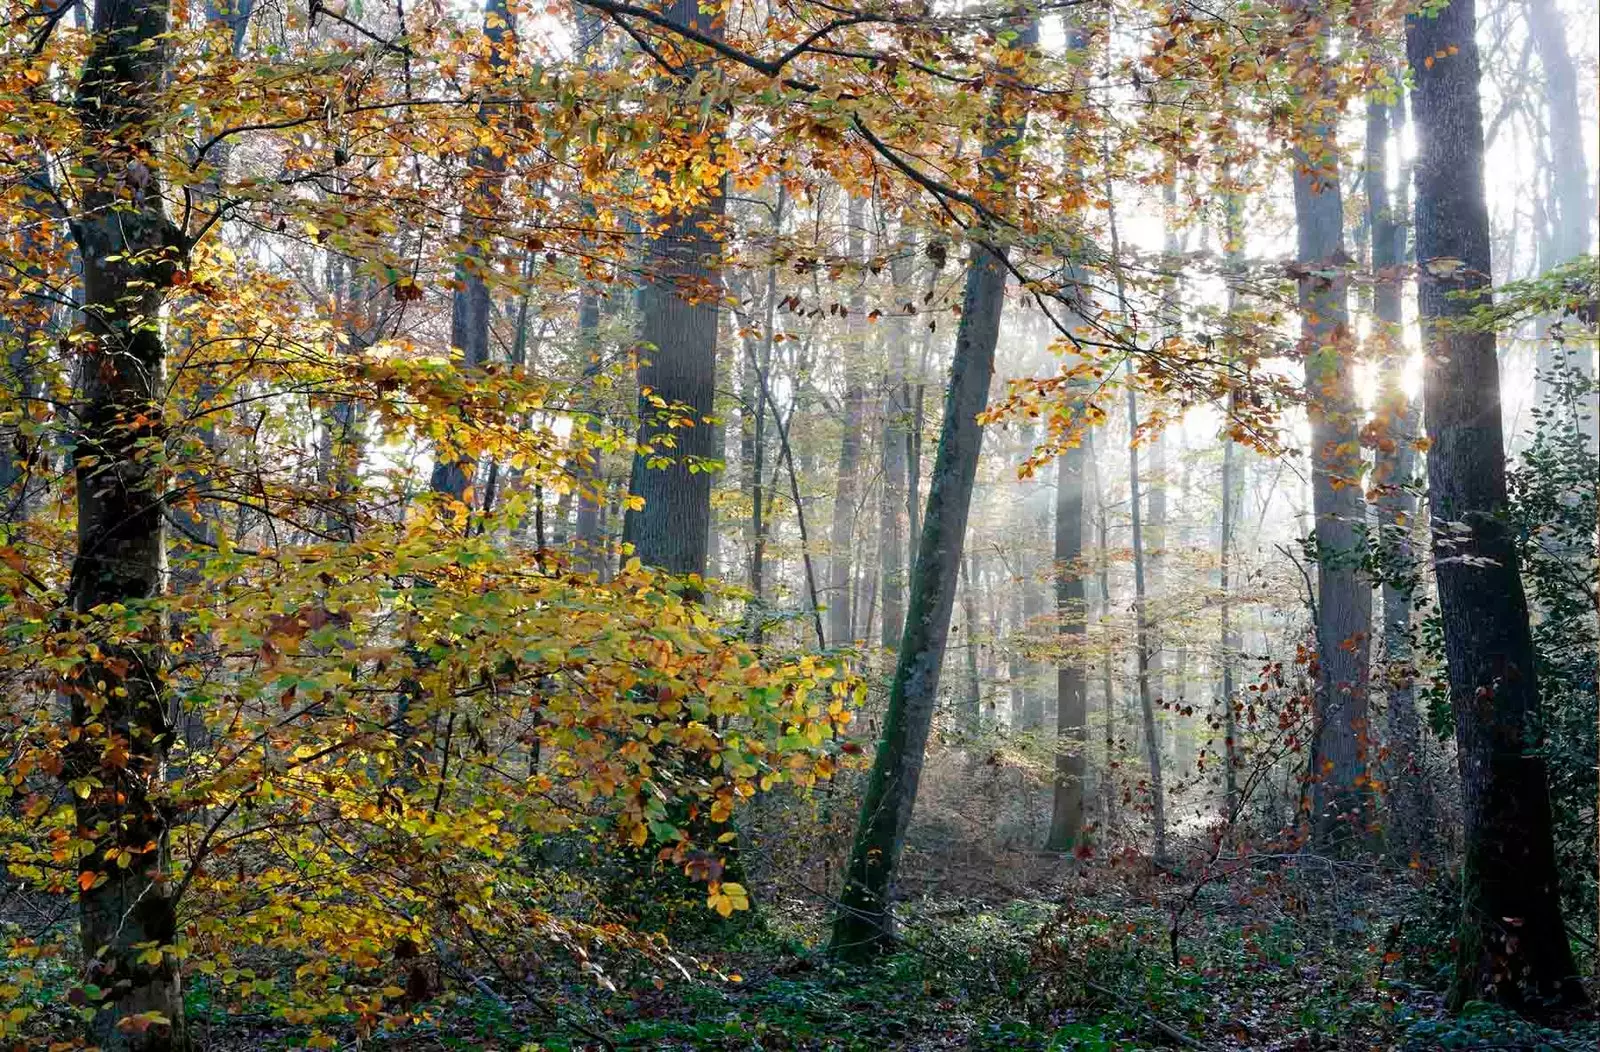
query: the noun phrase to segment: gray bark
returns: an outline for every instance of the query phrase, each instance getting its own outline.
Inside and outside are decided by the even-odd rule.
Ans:
[[[844,383],[842,432],[829,543],[828,623],[829,644],[836,647],[850,644],[854,639],[851,592],[854,541],[863,447],[863,428],[866,405],[866,389],[863,381],[865,332],[863,276],[857,275],[850,297],[843,362]],[[864,201],[852,196],[847,209],[847,257],[858,264],[863,256]]]
[[[1386,734],[1389,757],[1387,785],[1390,808],[1389,840],[1403,860],[1426,847],[1430,839],[1429,783],[1421,768],[1421,730],[1415,695],[1415,670],[1412,651],[1412,594],[1408,583],[1416,568],[1410,540],[1415,512],[1416,441],[1420,426],[1418,407],[1407,398],[1400,384],[1404,363],[1401,266],[1405,259],[1404,195],[1392,204],[1388,190],[1386,161],[1392,130],[1398,131],[1405,109],[1373,98],[1367,108],[1365,182],[1373,275],[1374,342],[1380,361],[1380,390],[1375,424],[1378,437],[1373,476],[1380,549],[1387,567],[1382,587],[1384,684],[1387,692]]]
[[[719,187],[707,202],[665,219],[667,229],[646,241],[644,262],[647,280],[639,294],[640,336],[644,356],[639,367],[639,448],[632,469],[629,494],[644,499],[643,509],[626,511],[623,536],[643,563],[677,574],[704,575],[707,566],[712,475],[707,468],[716,451],[717,429],[706,421],[713,415],[721,276],[720,245],[712,230],[721,225],[726,199]],[[663,13],[675,24],[720,38],[723,23],[692,0],[675,0]],[[686,407],[692,426],[668,427],[668,419],[680,416],[676,410],[663,413],[655,399],[670,407]],[[667,461],[664,465],[651,464],[656,457]]]
[[[1083,664],[1083,646],[1086,634],[1086,595],[1082,573],[1085,463],[1087,450],[1081,441],[1062,453],[1057,462],[1058,471],[1054,526],[1055,596],[1059,631],[1064,650],[1058,661],[1055,777],[1052,818],[1046,848],[1053,851],[1070,851],[1077,845],[1084,826],[1084,787],[1086,776],[1086,679]]]

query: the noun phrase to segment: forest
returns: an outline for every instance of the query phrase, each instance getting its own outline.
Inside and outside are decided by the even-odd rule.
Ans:
[[[619,1052],[1590,1050],[1600,1047],[1600,383],[1600,18],[1588,0],[8,0],[0,49],[0,1049],[113,1052]]]

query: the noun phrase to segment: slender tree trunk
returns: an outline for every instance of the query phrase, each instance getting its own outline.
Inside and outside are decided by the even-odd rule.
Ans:
[[[1561,264],[1592,250],[1591,234],[1595,208],[1591,198],[1584,150],[1585,130],[1579,102],[1577,74],[1568,45],[1568,31],[1555,0],[1527,0],[1526,10],[1530,34],[1544,72],[1544,92],[1550,150],[1552,235],[1546,266]],[[1600,405],[1592,392],[1584,401],[1586,407],[1585,432],[1591,450],[1597,448],[1597,430],[1600,426]],[[1575,360],[1580,372],[1591,379],[1596,375],[1595,348],[1580,342]]]
[[[709,199],[665,219],[665,230],[645,240],[645,282],[639,296],[641,353],[638,450],[633,463],[629,492],[644,504],[625,513],[623,536],[643,563],[680,575],[705,575],[711,524],[709,461],[716,456],[717,428],[710,423],[714,405],[721,276],[720,243],[716,235],[725,211],[725,197],[721,186],[709,190]],[[724,23],[693,0],[673,0],[663,13],[673,24],[721,38]],[[681,113],[680,120],[700,126],[699,112]],[[692,426],[668,426],[684,417],[678,407],[686,407]],[[652,466],[653,457],[667,460],[666,466]]]
[[[1007,246],[978,240],[972,245],[960,322],[949,376],[944,416],[913,577],[906,623],[882,732],[863,802],[831,943],[831,951],[847,959],[867,959],[890,947],[894,936],[889,894],[913,808],[934,712],[982,438],[978,415],[986,406],[1004,298]],[[1025,96],[1015,95],[1004,81],[996,89],[991,141],[985,145],[984,164],[991,186],[1007,186],[1026,120]],[[1038,40],[1037,22],[1029,16],[1019,19],[1011,46],[1022,55],[1030,55]]]
[[[1417,505],[1412,491],[1416,469],[1415,444],[1420,424],[1417,408],[1406,396],[1400,382],[1404,364],[1401,266],[1405,257],[1405,213],[1390,199],[1387,180],[1387,157],[1392,127],[1398,130],[1404,107],[1373,98],[1367,108],[1365,183],[1373,276],[1374,343],[1380,363],[1380,390],[1374,431],[1378,434],[1372,486],[1378,523],[1380,549],[1387,569],[1382,587],[1384,679],[1387,690],[1387,732],[1390,773],[1387,781],[1391,811],[1391,840],[1404,860],[1425,847],[1429,831],[1428,785],[1421,769],[1421,732],[1415,697],[1411,631],[1412,597],[1409,583],[1416,565],[1409,541]]]
[[[63,766],[66,780],[98,779],[86,796],[73,794],[78,835],[93,844],[79,856],[79,915],[86,987],[103,991],[90,1005],[89,1038],[103,1049],[160,1052],[187,1047],[177,960],[165,952],[153,963],[145,958],[143,946],[171,947],[177,940],[177,916],[164,791],[170,708],[163,683],[163,628],[160,617],[147,615],[133,640],[93,614],[114,603],[138,612],[163,591],[164,541],[159,460],[143,453],[161,440],[165,352],[156,318],[180,264],[181,234],[165,214],[149,136],[162,123],[154,105],[166,75],[169,8],[166,0],[103,0],[95,6],[90,52],[79,82],[75,106],[83,131],[81,166],[87,170],[71,226],[83,262],[84,318],[91,338],[81,352],[83,395],[74,442],[78,533],[70,586],[71,608],[87,620],[101,656],[87,662],[64,690],[70,700],[73,745]],[[153,1011],[166,1021],[140,1029],[118,1027],[119,1020]],[[123,866],[112,850],[133,860]]]
[[[910,415],[908,372],[910,325],[905,310],[911,267],[908,257],[914,250],[914,244],[903,237],[893,250],[892,274],[895,294],[887,337],[888,367],[885,378],[886,399],[882,439],[884,473],[880,510],[881,568],[883,605],[882,646],[888,652],[898,647],[904,626],[904,601],[906,568],[905,531]]]
[[[1097,580],[1100,603],[1099,612],[1104,638],[1101,649],[1102,699],[1104,721],[1102,783],[1104,836],[1109,837],[1116,815],[1114,767],[1114,750],[1117,720],[1117,701],[1113,662],[1115,649],[1112,640],[1111,597],[1109,575],[1109,514],[1094,452],[1093,433],[1085,435],[1086,454],[1093,480],[1096,517]]]
[[[1131,358],[1127,361],[1126,404],[1128,419],[1128,467],[1131,534],[1135,575],[1135,597],[1136,673],[1151,799],[1154,830],[1153,859],[1158,866],[1166,863],[1166,820],[1160,744],[1152,694],[1152,644],[1147,601],[1146,561],[1137,439],[1139,417],[1137,393],[1134,384],[1134,365]],[[1112,254],[1112,263],[1119,302],[1128,303],[1120,257],[1120,243],[1114,206],[1108,209]],[[1109,145],[1103,140],[1102,151],[1108,153]],[[1108,199],[1112,195],[1108,177]]]
[[[1083,540],[1085,445],[1080,441],[1062,453],[1058,460],[1054,547],[1056,612],[1063,651],[1058,661],[1055,778],[1052,819],[1046,846],[1049,851],[1069,851],[1076,847],[1084,826],[1084,788],[1086,773],[1086,682],[1083,653],[1086,630],[1086,599],[1082,572]]]
[[[1331,116],[1316,116],[1295,151],[1294,199],[1298,233],[1299,296],[1311,436],[1312,496],[1317,564],[1317,662],[1315,768],[1311,773],[1312,836],[1321,849],[1347,848],[1364,839],[1369,816],[1366,771],[1368,758],[1367,673],[1371,619],[1371,587],[1360,572],[1363,541],[1359,531],[1365,522],[1359,430],[1361,410],[1354,393],[1354,360],[1346,306],[1348,257],[1343,240],[1344,210],[1340,191],[1337,145]]]
[[[1528,1012],[1585,1001],[1561,915],[1545,763],[1529,749],[1529,731],[1539,698],[1528,612],[1513,541],[1503,518],[1507,500],[1495,335],[1458,324],[1476,304],[1465,292],[1488,296],[1490,237],[1483,176],[1483,140],[1474,0],[1456,0],[1432,17],[1411,16],[1407,22],[1407,54],[1414,82],[1413,109],[1417,135],[1416,216],[1419,299],[1425,350],[1424,393],[1435,568],[1461,775],[1464,825],[1463,917],[1452,1005],[1487,998]]]
[[[452,298],[451,347],[462,354],[461,368],[472,373],[480,373],[489,362],[489,335],[493,307],[485,275],[494,265],[480,242],[485,241],[484,221],[499,209],[501,181],[506,169],[505,154],[480,145],[469,153],[461,225],[466,244],[457,272],[458,287]],[[430,481],[432,491],[472,505],[470,487],[479,457],[470,450],[447,448],[438,452]],[[484,0],[484,32],[490,69],[500,76],[506,69],[514,43],[507,0]],[[480,120],[488,121],[490,110],[486,107],[480,111]]]
[[[1152,685],[1152,642],[1149,622],[1146,574],[1147,569],[1141,506],[1142,501],[1136,438],[1138,415],[1137,395],[1132,385],[1132,364],[1130,360],[1127,405],[1129,425],[1128,465],[1132,543],[1134,567],[1137,682],[1154,826],[1154,859],[1159,866],[1166,862],[1166,820],[1160,737],[1156,721]]]
[[[850,297],[846,344],[843,360],[844,381],[842,433],[829,545],[828,633],[830,646],[847,645],[853,641],[851,591],[854,539],[862,457],[866,394],[862,376],[865,340],[864,276],[858,276]],[[847,255],[852,262],[860,262],[863,256],[864,201],[852,196],[847,209]]]
[[[970,552],[962,562],[960,567],[963,604],[963,623],[966,634],[965,651],[967,679],[962,722],[965,729],[974,735],[982,728],[982,686],[978,663],[978,641],[980,630],[978,607],[974,586],[977,575],[973,565],[975,560]]]

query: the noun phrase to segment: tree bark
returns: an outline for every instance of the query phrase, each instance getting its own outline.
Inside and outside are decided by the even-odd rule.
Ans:
[[[1008,246],[979,237],[972,246],[957,337],[949,375],[944,415],[911,586],[906,626],[890,691],[889,705],[863,802],[831,942],[832,952],[848,960],[868,959],[887,949],[894,940],[890,890],[914,804],[935,707],[982,439],[978,415],[986,406],[1003,306]],[[1014,169],[1026,120],[1026,103],[1004,82],[996,88],[991,137],[984,150],[984,164],[992,185],[1005,188]],[[1037,44],[1037,22],[1024,16],[1011,46],[1025,56]]]
[[[1409,583],[1416,569],[1410,539],[1417,504],[1413,493],[1416,469],[1415,443],[1420,425],[1417,406],[1408,399],[1400,383],[1404,364],[1401,266],[1405,258],[1405,197],[1391,203],[1387,180],[1387,157],[1392,128],[1398,132],[1405,108],[1374,98],[1368,102],[1366,129],[1366,169],[1364,173],[1373,276],[1374,344],[1380,363],[1380,389],[1375,423],[1376,445],[1372,490],[1377,514],[1380,552],[1386,569],[1382,586],[1384,681],[1387,693],[1386,733],[1389,759],[1390,842],[1403,860],[1424,849],[1429,839],[1428,783],[1420,767],[1421,727],[1416,706],[1411,632],[1412,596]]]
[[[98,779],[85,797],[73,793],[79,835],[94,844],[79,860],[79,920],[90,1002],[89,1038],[103,1049],[162,1052],[187,1046],[177,960],[166,952],[154,964],[142,959],[141,943],[170,948],[178,939],[164,787],[166,754],[172,731],[164,677],[163,620],[148,608],[163,593],[164,541],[159,460],[143,454],[162,439],[164,348],[157,319],[186,247],[164,211],[151,137],[162,123],[154,104],[166,74],[170,10],[166,0],[103,0],[95,6],[90,52],[79,82],[75,108],[82,126],[85,176],[71,229],[83,261],[84,319],[91,337],[82,352],[83,397],[74,441],[78,529],[70,586],[71,605],[100,651],[67,686],[74,743],[65,759],[65,779]],[[103,614],[111,603],[145,614],[137,638],[129,642],[119,630],[124,619]],[[150,1025],[119,1027],[119,1021],[156,1012]],[[111,851],[133,859],[124,867]]]
[[[1463,919],[1451,1004],[1486,998],[1528,1012],[1585,1001],[1561,915],[1545,763],[1529,749],[1528,733],[1539,698],[1528,612],[1515,546],[1503,517],[1507,499],[1495,335],[1458,324],[1489,293],[1490,239],[1483,175],[1483,139],[1474,0],[1455,0],[1434,17],[1411,16],[1407,22],[1407,55],[1416,87],[1413,96],[1417,149],[1415,202],[1420,306],[1425,348],[1424,391],[1434,558],[1462,785],[1464,838]]]
[[[904,627],[906,509],[911,409],[908,370],[910,339],[910,320],[904,309],[909,295],[911,266],[909,257],[914,251],[914,243],[903,236],[894,248],[891,266],[895,297],[889,313],[885,409],[882,436],[884,474],[880,510],[882,598],[882,646],[887,652],[897,649]]]
[[[861,469],[866,392],[862,377],[865,337],[864,276],[858,275],[850,296],[843,361],[844,383],[842,432],[829,544],[828,634],[830,646],[849,645],[853,640],[851,588],[859,479]],[[852,196],[847,209],[847,257],[858,264],[863,256],[864,201]]]
[[[1321,849],[1344,849],[1363,839],[1368,820],[1367,763],[1368,758],[1367,673],[1371,619],[1371,587],[1360,572],[1363,543],[1359,530],[1365,520],[1359,430],[1361,410],[1354,393],[1354,365],[1346,304],[1348,280],[1336,139],[1332,116],[1314,115],[1295,151],[1294,199],[1298,233],[1299,301],[1302,317],[1301,349],[1305,362],[1308,416],[1310,420],[1314,526],[1317,561],[1317,643],[1316,734],[1311,775],[1312,836]]]
[[[644,504],[625,513],[623,537],[643,563],[679,575],[705,575],[710,532],[711,460],[716,456],[717,428],[712,425],[721,288],[720,244],[713,231],[722,224],[726,200],[720,185],[701,203],[667,219],[665,231],[646,237],[645,260],[646,281],[639,294],[641,362],[637,372],[640,386],[638,451],[633,462],[629,492]],[[673,24],[721,39],[724,23],[693,0],[674,0],[663,12]],[[686,109],[679,119],[699,128],[699,109]],[[677,407],[686,407],[689,426],[669,426],[685,417]]]
[[[1064,451],[1057,461],[1058,474],[1054,526],[1055,595],[1058,627],[1064,652],[1058,660],[1055,777],[1052,819],[1046,846],[1049,851],[1071,851],[1077,846],[1084,827],[1084,788],[1086,773],[1086,681],[1083,662],[1083,648],[1086,632],[1086,596],[1082,573],[1085,447],[1081,441]]]

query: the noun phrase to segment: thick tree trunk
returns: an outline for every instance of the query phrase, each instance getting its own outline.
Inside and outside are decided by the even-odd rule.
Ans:
[[[629,494],[643,500],[643,507],[626,511],[623,536],[643,563],[679,575],[705,575],[710,532],[711,461],[716,455],[718,429],[712,424],[721,285],[720,243],[715,233],[725,212],[725,196],[719,186],[706,201],[666,220],[666,230],[645,240],[645,283],[639,295],[641,358],[638,450],[632,467]],[[675,24],[720,38],[723,24],[695,0],[674,0],[664,13]],[[700,114],[687,111],[678,118],[699,128]],[[669,427],[685,415],[680,407],[686,407],[691,426]]]
[[[1561,915],[1545,763],[1530,751],[1528,736],[1539,697],[1529,619],[1515,547],[1503,518],[1507,499],[1495,335],[1458,324],[1476,303],[1455,294],[1477,289],[1486,297],[1491,258],[1483,175],[1483,142],[1474,0],[1455,0],[1435,16],[1408,18],[1407,54],[1415,84],[1417,259],[1425,353],[1424,390],[1434,557],[1462,785],[1464,830],[1463,918],[1452,1004],[1487,998],[1527,1011],[1584,1001]]]
[[[1305,361],[1308,415],[1311,427],[1312,496],[1317,564],[1317,706],[1311,796],[1313,837],[1321,849],[1347,848],[1365,837],[1369,794],[1365,791],[1368,757],[1367,674],[1371,617],[1371,586],[1359,571],[1363,542],[1359,531],[1365,517],[1359,432],[1361,410],[1354,393],[1354,361],[1346,305],[1348,256],[1343,241],[1344,210],[1340,192],[1337,147],[1331,122],[1307,128],[1295,157],[1294,196],[1298,232],[1299,300],[1302,316],[1301,348]]]
[[[83,128],[85,178],[71,227],[83,261],[84,319],[91,337],[82,353],[83,398],[74,439],[78,534],[70,587],[71,608],[85,620],[100,652],[68,685],[74,744],[63,768],[67,780],[98,779],[86,796],[74,795],[78,834],[94,844],[79,860],[79,912],[86,987],[100,991],[89,1022],[90,1040],[104,1049],[164,1051],[187,1044],[176,958],[168,952],[149,963],[140,944],[170,947],[178,940],[164,788],[166,752],[172,731],[162,671],[164,650],[161,617],[147,615],[136,641],[101,625],[102,608],[116,603],[137,611],[163,592],[164,542],[159,460],[143,454],[162,437],[164,347],[155,318],[180,263],[180,234],[164,213],[149,137],[161,123],[153,105],[166,73],[167,0],[103,0],[95,6],[91,50],[79,84],[75,106]],[[149,1012],[160,1018],[149,1025],[119,1027],[119,1021]]]
[[[971,248],[960,323],[949,376],[944,415],[911,586],[905,631],[897,659],[884,726],[865,794],[831,942],[831,951],[847,959],[867,959],[889,948],[894,938],[889,894],[913,808],[935,707],[982,439],[978,415],[987,403],[1006,285],[1007,246],[978,241]],[[996,89],[992,140],[985,146],[984,159],[993,184],[1004,188],[1014,167],[1026,118],[1026,104],[1003,84]],[[1026,55],[1037,43],[1037,22],[1021,19],[1012,46]]]
[[[1082,573],[1083,539],[1085,447],[1081,441],[1059,456],[1055,513],[1054,559],[1056,612],[1063,651],[1058,661],[1055,777],[1052,818],[1046,849],[1067,852],[1076,847],[1084,826],[1084,788],[1086,773],[1086,680],[1083,661],[1083,646],[1086,633],[1086,597]]]

